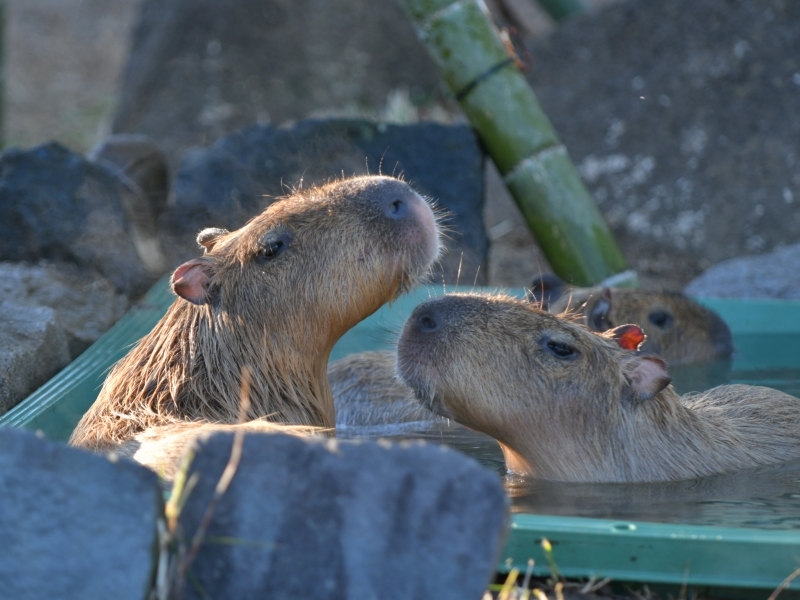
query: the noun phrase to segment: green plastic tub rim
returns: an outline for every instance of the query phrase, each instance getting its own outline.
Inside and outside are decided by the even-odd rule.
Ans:
[[[764,591],[773,590],[800,565],[800,531],[745,529],[524,514],[514,514],[499,570],[507,571],[515,567],[524,571],[530,558],[535,560],[534,572],[539,575],[551,574],[547,559],[540,545],[543,538],[549,539],[560,574],[569,577],[609,577],[617,581],[700,587],[726,591],[728,597],[765,597]],[[158,322],[174,299],[166,276],[106,334],[61,372],[0,419],[0,426],[12,426],[41,431],[52,440],[66,441],[75,425],[93,402],[110,367]],[[392,347],[407,316],[420,301],[452,291],[501,292],[524,298],[525,290],[438,286],[424,286],[386,306],[348,332],[333,349],[331,361],[359,351]],[[800,302],[776,300],[708,299],[698,300],[718,312],[728,323],[735,337],[767,333],[781,335],[800,332]],[[798,594],[800,583],[795,583],[785,593],[787,598]]]

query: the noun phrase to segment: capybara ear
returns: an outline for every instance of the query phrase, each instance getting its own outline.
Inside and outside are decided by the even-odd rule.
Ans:
[[[637,352],[626,356],[621,359],[621,364],[624,375],[629,385],[634,398],[641,401],[648,400],[668,386],[671,382],[671,378],[667,371],[666,362],[661,358],[652,354]]]
[[[610,288],[603,288],[600,299],[594,304],[588,316],[588,324],[591,330],[602,332],[608,330],[611,325],[608,320],[608,316],[611,310],[612,296]]]
[[[545,274],[537,277],[532,281],[531,286],[526,295],[528,301],[539,306],[541,310],[548,310],[549,306],[560,298],[568,286],[565,282],[556,276],[551,274]]]
[[[172,275],[171,282],[172,288],[176,295],[194,304],[199,305],[205,304],[208,300],[208,289],[213,273],[213,261],[209,258],[198,258],[189,261],[179,266]]]
[[[633,324],[625,324],[617,327],[605,333],[604,336],[616,341],[620,347],[627,350],[636,351],[644,343],[646,336],[642,329],[638,326]]]
[[[228,230],[220,228],[206,228],[199,233],[196,240],[205,253],[209,252],[213,247],[221,236],[229,233]]]

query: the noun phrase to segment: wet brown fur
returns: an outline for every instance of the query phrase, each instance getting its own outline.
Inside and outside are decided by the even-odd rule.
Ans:
[[[398,373],[432,411],[490,435],[501,443],[509,469],[545,479],[604,482],[681,480],[800,458],[800,400],[770,388],[740,385],[721,386],[702,393],[678,396],[670,384],[662,361],[646,353],[622,350],[609,333],[601,334],[563,318],[540,311],[528,303],[502,296],[456,294],[424,303],[408,319],[398,346]],[[413,323],[426,310],[435,309],[443,323],[435,335],[423,335]],[[548,349],[554,344],[564,344],[574,352],[564,359]]]
[[[182,421],[231,424],[239,421],[239,390],[242,369],[247,366],[252,374],[248,419],[264,418],[277,423],[334,428],[334,407],[326,372],[329,352],[336,341],[349,328],[418,282],[427,272],[440,251],[434,216],[426,206],[420,222],[398,224],[386,220],[374,200],[384,194],[409,194],[424,203],[403,181],[385,177],[359,177],[297,192],[273,204],[239,230],[201,237],[208,253],[196,261],[209,275],[206,302],[197,305],[179,297],[152,331],[111,371],[97,400],[74,431],[70,443],[97,451],[112,449],[149,428]],[[288,236],[288,250],[266,263],[261,257],[266,239],[272,235]]]
[[[605,331],[620,325],[630,323],[639,325],[648,337],[643,350],[658,354],[674,365],[701,362],[730,357],[733,350],[732,338],[728,327],[717,314],[680,293],[665,291],[651,291],[629,288],[575,288],[565,287],[560,296],[551,300],[544,308],[554,314],[575,313],[581,322],[594,331]],[[653,317],[670,319],[662,327],[652,322]],[[603,302],[606,307],[604,311],[600,306]],[[602,314],[602,318],[598,318],[598,312]]]

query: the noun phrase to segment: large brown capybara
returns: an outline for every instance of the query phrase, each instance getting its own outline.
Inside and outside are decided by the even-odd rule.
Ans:
[[[663,359],[655,355],[625,348],[636,348],[645,337],[636,325],[625,325],[601,334],[510,297],[485,295],[452,295],[424,302],[414,310],[405,325],[398,344],[398,373],[423,404],[433,411],[495,438],[501,445],[509,470],[541,478],[566,481],[606,482],[680,480],[781,462],[800,457],[800,399],[770,388],[741,385],[720,386],[703,393],[680,396],[673,390]]]
[[[111,450],[150,428],[192,422],[230,424],[239,422],[240,377],[245,366],[252,375],[246,420],[261,419],[289,425],[334,428],[334,406],[326,373],[329,351],[346,330],[419,282],[440,254],[439,231],[434,214],[425,200],[403,181],[387,177],[359,177],[297,192],[273,204],[236,232],[208,228],[197,237],[206,254],[179,266],[172,276],[172,287],[178,298],[155,328],[110,372],[97,400],[78,425],[69,443],[95,451]]]
[[[678,292],[651,291],[629,288],[611,288],[607,287],[581,288],[572,287],[553,275],[545,275],[535,278],[528,293],[528,299],[539,304],[540,308],[554,314],[569,312],[576,313],[581,317],[581,322],[594,331],[603,332],[623,324],[636,324],[645,331],[647,338],[642,350],[657,354],[673,365],[703,362],[730,357],[734,349],[730,330],[723,320],[714,312]]]
[[[732,336],[726,324],[717,314],[680,293],[648,291],[625,288],[572,288],[555,276],[545,275],[535,279],[528,293],[528,299],[544,310],[556,314],[569,312],[592,330],[602,332],[622,324],[637,324],[645,330],[647,338],[642,350],[660,355],[672,365],[683,365],[731,357],[733,349]],[[395,376],[393,352],[380,351],[357,354],[331,363],[328,372],[337,411],[337,426],[373,426],[394,423],[437,423],[443,419],[418,404],[410,392]]]

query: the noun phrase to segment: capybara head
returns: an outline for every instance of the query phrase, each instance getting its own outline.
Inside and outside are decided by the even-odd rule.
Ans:
[[[147,427],[166,424],[173,418],[228,423],[237,421],[240,369],[247,366],[252,374],[250,418],[264,417],[287,424],[334,427],[334,411],[325,369],[331,348],[346,330],[420,281],[441,252],[436,217],[425,200],[403,181],[387,177],[358,177],[295,193],[270,205],[265,211],[238,230],[206,229],[197,236],[205,254],[178,267],[171,278],[177,300],[154,330],[110,373],[99,398],[73,435],[72,443],[94,447],[121,442]]]
[[[645,331],[647,338],[642,350],[660,355],[673,365],[708,361],[730,357],[733,351],[733,342],[729,328],[717,314],[680,293],[650,291],[628,288],[573,288],[551,274],[535,278],[528,294],[529,300],[538,304],[542,309],[555,314],[563,312],[577,312],[582,318],[581,322],[594,331],[603,332],[623,324],[637,324]]]
[[[420,304],[406,322],[398,345],[397,372],[427,408],[495,438],[502,447],[509,469],[538,477],[574,481],[647,481],[683,479],[787,460],[800,455],[800,400],[770,388],[737,385],[721,386],[700,394],[680,397],[673,391],[663,358],[638,350],[645,338],[637,325],[624,325],[600,334],[564,317],[545,313],[530,303],[503,296],[455,294]]]

